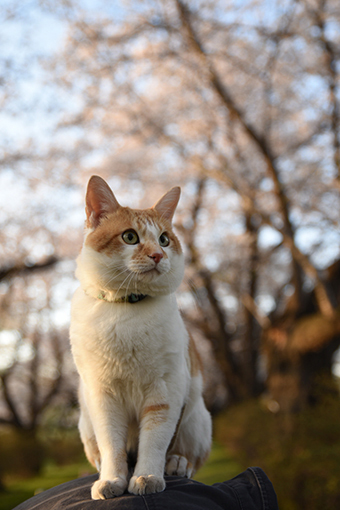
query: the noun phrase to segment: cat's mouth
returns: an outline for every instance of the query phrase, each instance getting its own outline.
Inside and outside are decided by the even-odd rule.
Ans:
[[[150,268],[140,268],[131,270],[136,274],[137,279],[142,279],[142,280],[146,279],[155,278],[163,274],[163,271],[160,271],[158,267],[154,267]]]
[[[140,275],[160,275],[161,273],[157,267],[153,267],[155,268],[144,269],[136,271],[137,274]]]

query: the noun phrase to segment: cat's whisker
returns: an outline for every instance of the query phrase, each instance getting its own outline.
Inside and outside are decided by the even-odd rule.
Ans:
[[[107,281],[110,281],[117,278],[126,272],[126,270],[122,269],[124,270],[112,271],[113,270],[105,272],[103,275],[104,278],[109,278],[111,279]]]
[[[129,271],[124,263],[118,264],[111,264],[111,265],[107,263],[107,264],[104,265],[108,268],[102,273],[102,275],[105,281],[105,284],[108,285],[113,281],[118,278],[125,273]],[[108,279],[107,281],[107,277],[111,277]]]
[[[126,301],[125,302],[127,301],[127,297],[129,294],[129,288],[130,284],[134,277],[135,276],[134,273],[131,273],[130,276],[130,280],[129,278],[126,285],[125,298]]]
[[[117,274],[113,276],[107,281],[106,282],[106,286],[107,286],[115,280],[125,273],[129,271],[130,270],[126,269]]]
[[[129,278],[134,276],[134,273],[129,271],[129,274],[128,275],[123,281],[119,287],[116,291],[115,295],[115,299],[117,298],[118,294],[123,287],[125,283]],[[127,286],[128,288],[128,285]]]
[[[104,272],[109,273],[113,271],[124,269],[126,269],[126,264],[122,262],[118,264],[119,263],[110,262],[112,263],[105,263],[104,266],[108,269]]]

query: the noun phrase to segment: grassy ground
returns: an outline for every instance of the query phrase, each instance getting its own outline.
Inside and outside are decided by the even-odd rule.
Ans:
[[[41,491],[46,490],[57,485],[84,475],[92,473],[91,468],[84,458],[84,462],[65,466],[47,465],[39,477],[23,480],[10,479],[6,480],[7,491],[0,494],[0,510],[11,510],[17,505]],[[223,447],[218,444],[214,444],[209,460],[207,462],[196,475],[195,479],[209,485],[218,482],[226,480],[238,474],[242,469],[238,464],[233,461]]]
[[[39,476],[27,479],[20,479],[10,478],[6,480],[6,492],[0,494],[0,510],[12,510],[15,506],[36,494],[55,486],[93,472],[90,465],[84,459],[84,462],[65,466],[46,465]]]
[[[195,475],[194,479],[211,486],[213,483],[222,482],[231,478],[232,478],[244,470],[228,453],[224,447],[217,443],[214,443],[209,459],[206,463]]]

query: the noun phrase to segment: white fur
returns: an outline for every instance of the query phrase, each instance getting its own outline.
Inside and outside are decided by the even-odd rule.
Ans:
[[[159,262],[157,270],[141,272],[132,263],[133,246],[128,246],[118,258],[99,253],[85,244],[78,259],[77,275],[81,284],[72,301],[70,337],[74,359],[80,375],[80,388],[79,392],[81,411],[79,426],[81,436],[88,458],[100,471],[100,477],[91,490],[93,499],[104,499],[121,495],[127,487],[130,493],[141,494],[161,491],[165,488],[164,473],[190,476],[197,460],[205,458],[209,452],[211,440],[211,420],[202,399],[202,376],[198,373],[194,378],[190,374],[190,361],[188,351],[188,335],[177,307],[174,292],[183,277],[183,255],[172,251],[170,247],[164,249],[168,256]],[[135,291],[149,295],[144,300],[134,304],[113,302],[117,297]],[[138,448],[138,457],[133,475],[129,481],[125,450]],[[153,239],[156,247],[159,233],[154,227],[147,230],[148,242]],[[96,299],[100,291],[105,291],[107,301]],[[152,269],[154,262],[150,260],[145,262]],[[171,441],[179,424],[175,442]]]

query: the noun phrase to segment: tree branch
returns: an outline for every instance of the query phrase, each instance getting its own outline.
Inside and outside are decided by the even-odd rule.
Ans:
[[[8,373],[0,376],[0,378],[2,382],[3,392],[5,400],[5,402],[12,416],[12,420],[6,422],[13,424],[15,427],[20,428],[24,428],[24,425],[22,421],[20,416],[17,411],[16,406],[9,391],[8,385],[7,382],[7,378],[9,374],[9,371]]]
[[[338,56],[331,42],[327,38],[325,32],[325,25],[324,19],[326,0],[321,0],[317,9],[313,10],[312,13],[316,24],[320,30],[320,43],[324,50],[326,58],[326,65],[329,78],[329,90],[331,110],[331,125],[333,136],[333,159],[337,174],[337,180],[340,186],[340,105],[337,96],[338,71],[337,73]]]
[[[51,384],[49,390],[43,399],[39,407],[39,414],[49,405],[51,401],[58,392],[60,388],[63,379],[62,372],[62,365],[63,359],[62,352],[60,347],[59,338],[57,334],[53,334],[52,338],[52,342],[54,354],[55,358],[57,362],[57,366],[58,374]]]
[[[223,103],[228,109],[231,115],[237,119],[250,138],[256,145],[263,157],[266,163],[268,172],[274,184],[274,191],[280,205],[280,210],[283,218],[284,226],[281,231],[292,254],[293,274],[293,278],[295,290],[295,309],[299,310],[301,298],[302,280],[301,268],[309,274],[313,274],[316,282],[316,294],[318,297],[318,304],[321,312],[328,316],[333,315],[334,310],[328,296],[325,288],[319,277],[315,268],[303,254],[298,249],[295,244],[294,237],[294,230],[289,217],[289,206],[287,197],[284,191],[279,178],[279,172],[275,161],[275,157],[265,138],[257,132],[255,128],[248,123],[243,112],[236,104],[225,86],[220,79],[218,74],[205,52],[200,42],[197,34],[191,22],[191,13],[185,4],[180,0],[175,0],[179,11],[182,24],[186,31],[188,40],[195,53],[200,57],[203,66],[208,73],[209,79],[212,87],[219,96]]]
[[[263,314],[256,304],[253,298],[250,294],[244,294],[242,297],[242,302],[246,308],[252,315],[256,320],[258,322],[262,329],[267,329],[270,327],[271,323],[270,319],[267,316],[263,315]]]
[[[35,263],[31,265],[26,263],[10,264],[6,266],[0,267],[0,281],[5,279],[9,279],[14,277],[20,274],[21,275],[28,274],[32,272],[42,270],[50,267],[56,264],[60,260],[56,257],[52,256],[41,262]]]
[[[244,112],[239,108],[224,84],[222,82],[217,72],[205,52],[202,46],[191,22],[190,12],[186,5],[180,0],[176,0],[182,24],[186,31],[188,40],[192,48],[201,60],[204,69],[207,71],[210,83],[213,88],[229,111],[232,117],[237,119],[249,137],[255,144],[265,160],[268,172],[274,184],[274,190],[277,197],[284,224],[284,228],[288,236],[292,239],[294,238],[294,231],[289,216],[289,209],[287,197],[282,187],[279,177],[279,172],[275,161],[275,157],[265,138],[257,132],[255,128],[247,122]],[[293,265],[294,279],[296,282],[296,289],[297,295],[302,285],[301,276],[301,272],[296,260],[293,257]],[[300,297],[298,294],[297,300],[298,302]]]

